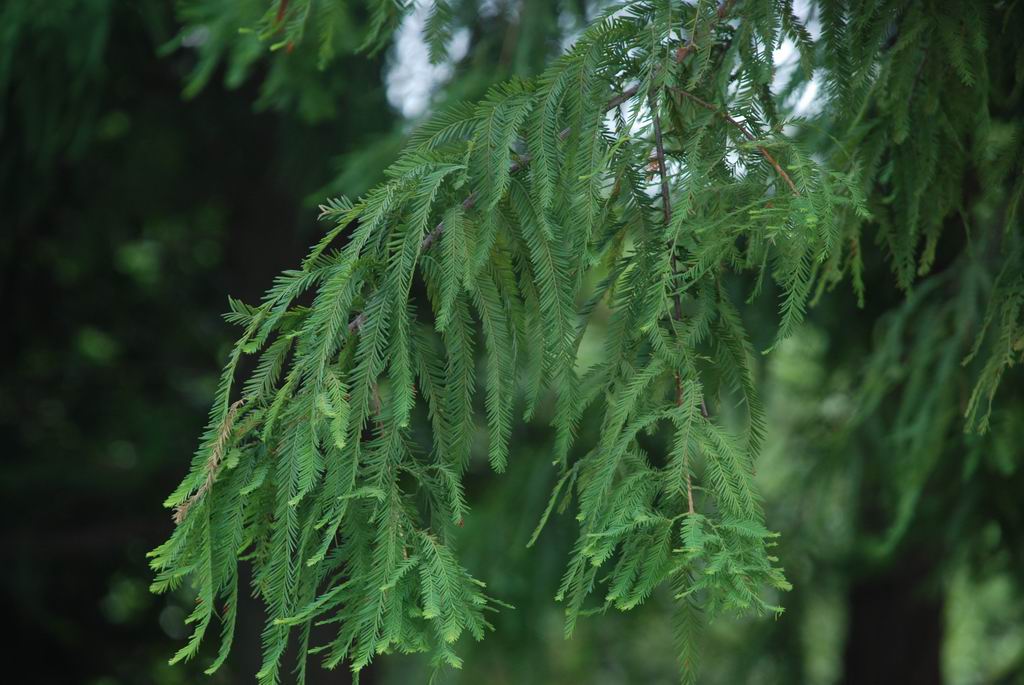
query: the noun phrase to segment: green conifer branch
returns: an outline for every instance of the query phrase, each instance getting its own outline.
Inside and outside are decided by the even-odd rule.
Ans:
[[[822,41],[815,46],[785,1],[693,4],[642,0],[612,6],[540,77],[497,85],[477,104],[441,113],[420,129],[380,183],[357,201],[329,200],[321,217],[334,223],[297,270],[283,273],[258,306],[233,302],[229,319],[245,330],[225,369],[206,431],[186,479],[168,499],[178,526],[151,556],[159,592],[191,579],[202,599],[190,619],[196,631],[176,659],[195,655],[220,602],[236,603],[239,558],[252,563],[255,591],[268,608],[261,684],[276,684],[291,635],[299,635],[299,663],[305,664],[311,622],[328,621],[338,632],[323,649],[329,667],[345,661],[356,673],[385,651],[430,651],[436,664],[460,665],[453,644],[465,633],[479,640],[489,627],[483,612],[498,606],[460,561],[454,544],[468,508],[463,487],[480,413],[487,427],[489,461],[496,472],[517,467],[515,407],[525,397],[529,417],[551,397],[553,492],[530,543],[534,545],[557,500],[575,509],[578,534],[556,597],[565,603],[567,635],[582,615],[609,607],[630,611],[667,584],[675,597],[683,678],[695,680],[695,620],[726,612],[779,613],[764,591],[787,589],[752,476],[766,429],[750,336],[731,296],[745,286],[754,299],[767,282],[779,293],[778,341],[799,330],[814,299],[850,274],[854,289],[863,296],[861,232],[871,219],[898,281],[905,288],[931,268],[946,218],[957,211],[967,157],[939,154],[984,119],[954,111],[922,120],[921,141],[907,139],[907,116],[941,97],[944,80],[928,78],[938,58],[896,63],[892,54],[925,50],[920,41],[935,18],[907,12],[890,52],[878,55],[886,22],[849,22],[849,9],[824,2]],[[811,68],[823,61],[831,105],[853,113],[845,139],[858,150],[823,162],[783,134],[764,144],[754,132],[783,130],[772,86],[772,51],[783,35],[799,42]],[[1021,291],[1018,232],[1008,231],[1005,272],[992,289],[975,349],[946,348],[941,357],[979,366],[975,389],[965,404],[969,426],[987,429],[991,401],[1007,369],[1021,360]],[[988,77],[979,59],[981,24],[972,17],[964,26],[974,42],[954,34],[948,61],[961,89]],[[375,45],[400,13],[377,4],[369,42]],[[246,354],[260,355],[253,373],[233,402],[235,369]],[[589,333],[604,345],[598,362],[582,370],[580,345]],[[302,3],[274,6],[295,32]],[[434,41],[444,40],[445,7],[431,18]],[[892,390],[883,367],[872,402]],[[235,613],[226,611],[222,645],[230,644]],[[891,184],[896,203],[879,200],[878,186]],[[932,203],[922,201],[932,182],[945,191]],[[901,359],[901,338],[893,334],[890,358]],[[915,308],[937,291],[922,284]]]

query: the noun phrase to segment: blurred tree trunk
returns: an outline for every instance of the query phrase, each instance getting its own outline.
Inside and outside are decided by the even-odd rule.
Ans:
[[[844,661],[844,682],[848,685],[900,685],[941,683],[941,653],[943,637],[943,598],[929,582],[937,572],[936,556],[918,550],[887,566],[880,572],[863,577],[850,588],[848,633]]]

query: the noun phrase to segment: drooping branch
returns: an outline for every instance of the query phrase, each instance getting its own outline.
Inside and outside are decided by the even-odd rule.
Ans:
[[[624,90],[606,103],[605,112],[610,111],[622,105],[637,93],[638,86],[634,85]],[[437,224],[423,239],[421,243],[421,250],[426,250],[443,234],[444,226],[443,221]],[[509,174],[515,174],[529,165],[531,159],[528,154],[524,154],[509,166]],[[468,210],[474,206],[476,197],[475,193],[471,193],[462,203],[463,209]],[[571,127],[567,127],[558,134],[559,139],[564,141],[571,133]]]
[[[636,95],[639,86],[634,85],[625,89],[611,99],[606,103],[604,111],[608,112],[620,106]],[[439,221],[434,228],[423,237],[420,246],[421,251],[427,251],[440,238],[444,230],[444,221]],[[520,155],[509,167],[509,174],[517,173],[529,165],[531,158],[529,154]],[[364,313],[360,313],[347,325],[350,333],[357,331],[366,323],[366,317]],[[471,192],[462,202],[463,210],[470,210],[476,203],[476,192]],[[568,127],[559,132],[558,136],[560,140],[565,140],[571,134],[572,128]]]
[[[656,101],[653,90],[648,95],[655,138],[655,154],[660,180],[664,223],[666,228],[670,225],[672,217],[672,209],[667,171],[666,167],[663,135]],[[686,481],[688,512],[692,515],[695,511],[692,489],[692,481],[687,458],[683,467],[686,474]],[[680,293],[676,290],[673,294],[673,318],[677,321],[682,321],[682,306]],[[684,400],[683,395],[683,387],[678,370],[675,375],[675,400],[677,406],[682,406]],[[673,278],[678,275],[677,257],[673,241],[670,247],[671,251],[670,260]],[[700,404],[704,410],[703,397]]]
[[[230,406],[220,426],[205,466],[206,476],[203,482],[195,492],[180,504],[175,507],[173,518],[175,524],[181,524],[192,506],[204,496],[211,488],[218,474],[223,455],[233,428],[235,418],[244,400],[239,399]]]
[[[673,87],[672,91],[689,99],[693,102],[719,116],[738,129],[747,140],[753,142],[757,139],[744,124],[733,117],[726,111],[718,108],[713,104],[681,88]],[[774,168],[779,175],[795,195],[800,196],[799,191],[790,177],[771,153],[763,145],[757,145],[756,149]]]

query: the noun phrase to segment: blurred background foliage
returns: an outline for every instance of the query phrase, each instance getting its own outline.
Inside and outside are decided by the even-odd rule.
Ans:
[[[450,3],[457,29],[430,42],[429,12],[422,6],[381,16],[358,2],[337,3],[327,31],[304,37],[301,23],[274,32],[275,6],[261,0],[188,1],[174,6],[158,0],[8,0],[0,9],[0,300],[5,315],[0,390],[0,430],[6,446],[0,493],[7,507],[0,548],[0,605],[11,627],[7,651],[32,670],[25,682],[122,684],[250,681],[259,661],[260,607],[243,605],[234,655],[214,678],[201,677],[202,662],[169,668],[165,661],[186,633],[189,593],[154,598],[144,556],[173,526],[160,502],[181,476],[201,428],[232,333],[220,317],[228,294],[255,301],[276,272],[296,265],[317,236],[316,203],[333,194],[357,195],[376,181],[418,119],[450,101],[478,98],[496,80],[537,73],[571,39],[595,9],[582,0],[467,0]],[[863,310],[847,290],[826,294],[799,333],[763,359],[760,373],[772,429],[757,471],[771,527],[782,532],[779,554],[794,585],[779,621],[717,622],[705,634],[703,683],[740,683],[1024,683],[1024,469],[1020,372],[1007,375],[989,436],[965,438],[954,406],[965,390],[946,357],[950,335],[967,335],[957,318],[977,315],[977,295],[962,288],[970,274],[905,295],[895,292],[888,266],[867,260],[864,276],[869,299]],[[495,616],[497,632],[466,652],[465,669],[444,679],[464,683],[673,683],[676,666],[664,595],[635,611],[582,622],[571,642],[562,640],[561,609],[552,600],[575,529],[569,517],[555,517],[535,549],[524,548],[553,483],[543,448],[550,436],[532,425],[519,427],[509,472],[495,478],[482,458],[466,483],[473,509],[462,537],[464,561],[494,595],[516,606]],[[426,663],[417,656],[376,661],[363,683],[426,682]],[[775,332],[774,305],[767,296],[744,311],[758,349],[767,349]],[[930,422],[926,445],[895,430],[916,420]],[[347,673],[312,669],[310,682],[347,682]],[[932,360],[909,367],[910,354]]]

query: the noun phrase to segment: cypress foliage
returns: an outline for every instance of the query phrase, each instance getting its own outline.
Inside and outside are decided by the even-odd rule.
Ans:
[[[867,230],[907,297],[900,322],[912,320],[957,270],[931,277],[943,237],[970,229],[977,194],[985,195],[1001,227],[958,258],[976,284],[963,307],[983,302],[981,321],[955,321],[960,304],[947,307],[959,347],[917,339],[920,350],[940,349],[932,367],[951,373],[966,365],[974,387],[962,411],[964,430],[985,432],[1002,377],[1024,354],[1024,275],[1019,207],[1024,185],[1021,121],[997,123],[991,107],[1020,112],[1024,16],[1017,4],[818,1],[813,12],[821,37],[815,38],[786,0],[697,1],[647,0],[610,6],[543,75],[496,86],[479,103],[442,112],[417,130],[383,182],[361,198],[327,200],[320,217],[331,226],[300,267],[282,274],[257,306],[232,300],[228,320],[243,330],[224,370],[205,433],[184,481],[166,500],[178,523],[170,539],[151,553],[158,592],[188,581],[198,590],[193,636],[173,660],[192,658],[217,617],[223,638],[213,672],[229,655],[241,560],[253,565],[254,590],[268,608],[260,683],[278,683],[288,641],[297,645],[300,681],[310,651],[359,673],[379,653],[429,651],[438,665],[460,666],[454,645],[464,633],[481,640],[500,602],[458,560],[457,531],[468,511],[462,484],[478,419],[486,425],[488,460],[497,473],[517,458],[510,438],[522,404],[528,421],[540,401],[553,401],[551,460],[556,484],[530,544],[543,544],[543,525],[556,506],[572,506],[580,529],[555,599],[565,604],[567,636],[586,612],[637,607],[664,583],[674,595],[682,680],[696,681],[695,630],[717,613],[779,613],[778,592],[788,589],[752,479],[767,426],[759,400],[755,356],[737,298],[778,293],[778,340],[793,334],[822,292],[848,281],[862,302]],[[773,50],[786,38],[796,44],[801,63],[782,90],[791,93],[820,73],[829,101],[817,124],[790,118],[774,84]],[[286,26],[285,40],[296,40],[332,3],[270,2],[265,27]],[[900,323],[865,384],[865,411],[892,387],[890,368],[904,352]],[[601,362],[583,370],[577,363],[581,341],[599,311],[611,312]],[[394,3],[378,2],[365,46],[379,45],[400,16]],[[439,1],[426,27],[435,58],[449,35],[452,7]],[[923,375],[910,380],[905,423],[932,416]],[[640,436],[661,431],[671,435],[668,454],[650,454]],[[333,641],[311,648],[308,632],[315,621],[335,626]],[[257,357],[248,380],[235,379],[243,356]],[[597,423],[596,441],[579,441],[583,420]],[[975,167],[985,163],[982,185],[968,188]]]

